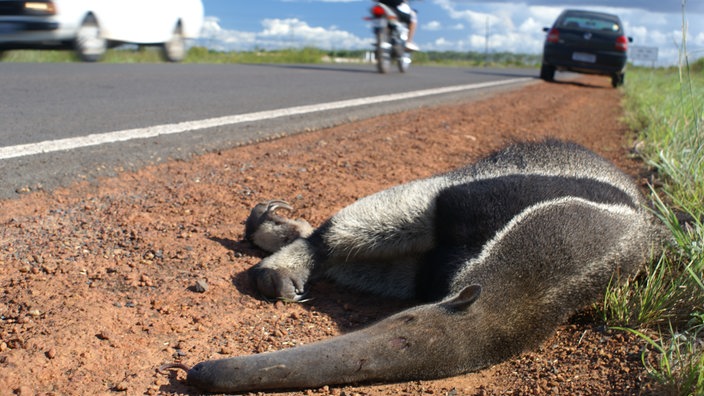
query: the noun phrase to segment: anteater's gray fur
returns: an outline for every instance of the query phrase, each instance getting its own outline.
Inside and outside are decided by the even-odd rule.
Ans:
[[[362,199],[340,211],[311,234],[298,238],[252,268],[250,275],[264,297],[299,300],[311,278],[322,276],[361,290],[394,297],[423,299],[429,303],[410,308],[367,328],[321,342],[276,352],[203,362],[188,371],[188,381],[204,390],[222,392],[309,387],[365,381],[396,381],[450,376],[486,367],[539,344],[557,326],[578,309],[596,300],[614,276],[633,275],[660,245],[658,228],[644,206],[643,199],[633,182],[609,162],[577,145],[552,141],[513,145],[475,164],[452,172],[398,186]],[[278,216],[275,235],[287,236],[301,223],[291,223],[288,229]]]

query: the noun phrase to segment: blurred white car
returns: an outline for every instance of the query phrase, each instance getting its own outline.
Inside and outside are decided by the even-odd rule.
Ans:
[[[37,0],[33,1],[13,0],[0,0],[0,55],[4,50],[19,49],[74,49],[82,61],[92,62],[100,60],[107,48],[124,43],[132,43],[142,45],[158,45],[162,47],[164,59],[174,62],[180,61],[185,57],[186,49],[185,40],[198,37],[203,24],[203,5],[201,0]]]

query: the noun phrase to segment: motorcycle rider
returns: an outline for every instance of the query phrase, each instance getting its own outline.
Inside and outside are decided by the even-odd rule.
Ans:
[[[409,5],[406,0],[373,0],[390,7],[394,9],[400,21],[408,26],[408,37],[405,44],[406,50],[411,51],[419,51],[419,47],[413,42],[413,39],[417,25],[417,16],[415,11]]]

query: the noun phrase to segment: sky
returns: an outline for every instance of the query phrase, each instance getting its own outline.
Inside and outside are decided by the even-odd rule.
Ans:
[[[411,0],[410,4],[418,13],[419,25],[415,40],[422,50],[451,51],[484,51],[540,54],[545,34],[541,28],[549,26],[564,8],[576,8],[603,11],[619,15],[623,21],[626,34],[634,39],[632,46],[658,47],[658,65],[677,64],[684,37],[689,60],[704,57],[704,0],[528,0],[518,1],[496,0]],[[311,46],[329,50],[352,49],[371,49],[372,37],[370,25],[364,19],[374,1],[368,0],[203,0],[206,19],[201,42],[208,47],[224,50],[240,50],[295,48]]]

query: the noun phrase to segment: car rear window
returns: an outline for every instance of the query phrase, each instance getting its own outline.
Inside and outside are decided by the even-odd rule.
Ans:
[[[566,15],[559,24],[559,27],[571,29],[575,29],[597,31],[605,31],[617,33],[621,31],[621,25],[613,20],[612,20],[598,16],[590,15]]]

